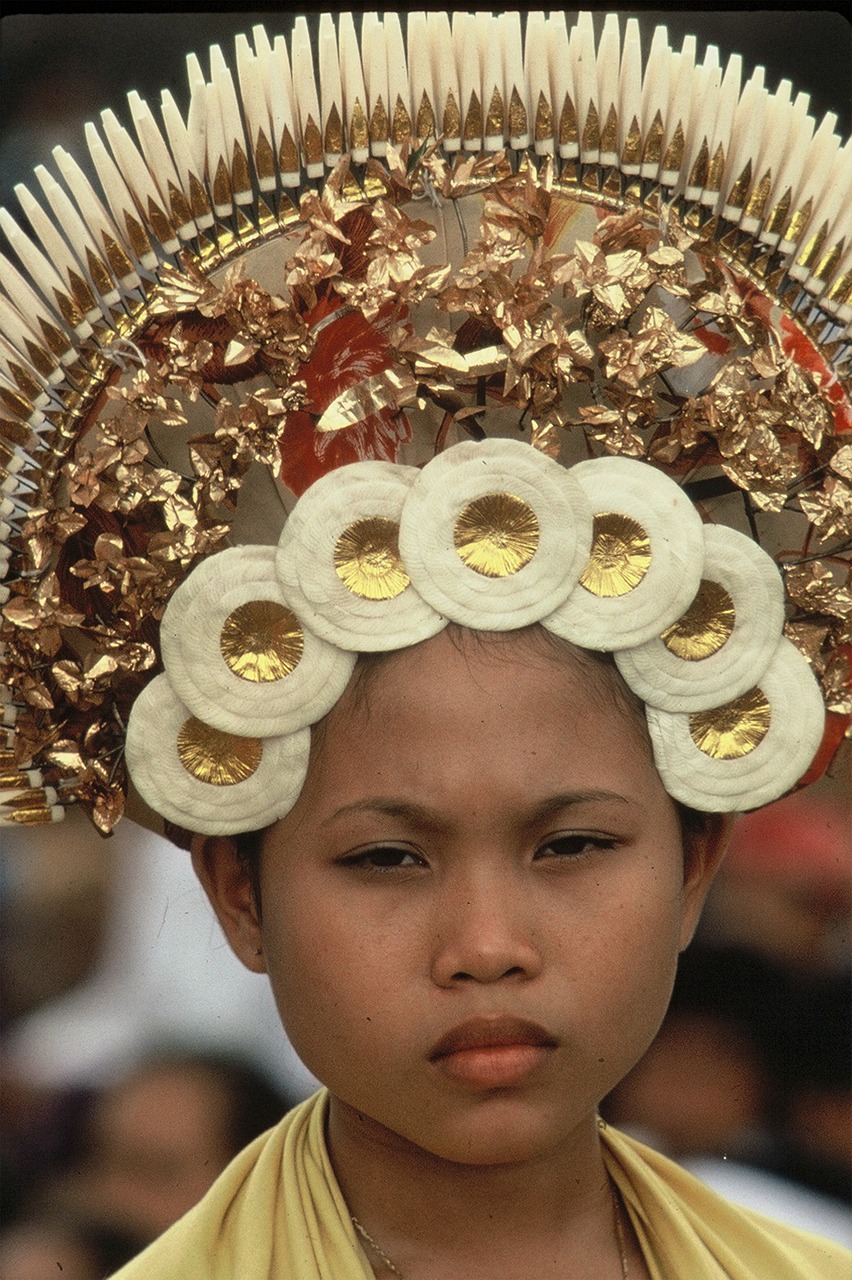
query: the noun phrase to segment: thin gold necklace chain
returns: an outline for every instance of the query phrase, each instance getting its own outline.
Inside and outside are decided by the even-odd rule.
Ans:
[[[615,1232],[619,1250],[621,1269],[621,1280],[629,1280],[628,1258],[626,1241],[617,1191],[610,1181],[611,1196],[613,1209]],[[369,1234],[357,1218],[351,1214],[351,1221],[357,1233],[378,1258],[386,1269],[400,1280],[404,1280],[403,1274],[394,1263]]]
[[[352,1223],[357,1233],[379,1259],[382,1263],[384,1267],[400,1280],[403,1280],[402,1273],[369,1234],[360,1222],[354,1215],[350,1215]]]

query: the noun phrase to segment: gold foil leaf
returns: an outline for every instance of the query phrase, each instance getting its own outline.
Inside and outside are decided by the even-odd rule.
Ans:
[[[835,577],[831,563],[816,560],[788,568],[785,575],[786,589],[793,601],[808,613],[823,613],[833,617],[844,618],[852,614],[852,578],[848,569],[845,584],[839,572]]]
[[[852,487],[838,477],[828,475],[823,491],[801,495],[800,502],[802,510],[825,538],[846,536],[852,528]]]
[[[384,517],[365,517],[352,523],[338,537],[334,550],[334,563],[336,572],[349,591],[360,598],[372,600],[388,600],[396,598],[408,587],[410,581],[401,561],[398,544],[399,527],[397,523]]]
[[[735,626],[735,610],[730,595],[720,584],[710,580],[702,580],[694,600],[684,615],[660,634],[666,647],[677,656],[687,661],[699,661],[717,652],[729,638]]]
[[[485,495],[468,503],[458,515],[454,530],[454,543],[459,556],[468,567],[485,577],[501,578],[513,575],[531,561],[538,547],[540,532],[538,518],[526,502],[509,493],[501,492]]]
[[[220,633],[220,647],[225,663],[236,676],[253,683],[271,683],[289,676],[300,661],[304,646],[304,635],[298,620],[289,608],[275,601],[259,599],[246,602],[227,616]]]
[[[414,378],[404,367],[398,370],[388,369],[367,377],[339,394],[323,413],[317,424],[317,430],[321,432],[333,432],[352,426],[376,414],[383,409],[396,410],[413,403],[416,398],[417,384]]]
[[[561,446],[557,424],[551,419],[531,419],[531,444],[545,455],[555,459],[559,457]]]
[[[852,444],[840,447],[833,456],[830,462],[831,469],[846,480],[852,483]]]
[[[751,753],[762,741],[769,729],[771,720],[771,706],[760,688],[754,688],[745,694],[719,708],[693,713],[689,715],[689,728],[690,734],[697,747],[706,755],[719,760],[741,759]]]
[[[186,771],[197,780],[215,786],[230,786],[246,780],[255,773],[262,760],[262,741],[258,739],[238,737],[213,728],[191,716],[183,725],[178,734],[177,750],[180,761]]]
[[[593,595],[604,598],[616,598],[629,593],[643,580],[650,566],[652,554],[650,540],[647,533],[637,521],[621,513],[605,512],[593,516],[593,542],[589,560],[579,579],[581,585]]]

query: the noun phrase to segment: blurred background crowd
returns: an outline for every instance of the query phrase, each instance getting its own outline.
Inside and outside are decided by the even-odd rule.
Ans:
[[[106,842],[74,811],[57,827],[0,832],[0,1135],[0,1280],[100,1280],[191,1206],[235,1153],[315,1085],[285,1039],[264,978],[244,972],[230,953],[183,853],[127,822]],[[847,774],[741,820],[696,941],[682,959],[672,1006],[654,1046],[603,1107],[605,1117],[675,1157],[730,1197],[782,1219],[852,1244],[850,1208],[850,911],[852,892],[852,787]],[[9,14],[2,19],[3,119],[0,200],[16,211],[12,188],[43,162],[57,142],[81,155],[82,122],[135,88],[153,98],[167,85],[183,100],[183,55],[264,21],[271,35],[290,26],[287,14]],[[835,13],[681,11],[643,14],[644,30],[663,20],[676,40],[684,30],[746,54],[746,71],[764,61],[770,86],[785,74],[811,93],[813,112],[839,111],[838,132],[848,133],[849,25]]]

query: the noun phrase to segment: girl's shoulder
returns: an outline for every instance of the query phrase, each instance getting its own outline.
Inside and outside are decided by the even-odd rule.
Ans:
[[[730,1202],[699,1179],[653,1149],[624,1134],[605,1126],[602,1132],[607,1169],[621,1195],[641,1245],[654,1280],[670,1280],[674,1276],[689,1276],[691,1280],[827,1280],[852,1280],[852,1253],[839,1243],[809,1233]]]

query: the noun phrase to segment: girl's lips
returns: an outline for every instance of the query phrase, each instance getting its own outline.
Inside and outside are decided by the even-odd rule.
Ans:
[[[488,1088],[503,1088],[518,1084],[558,1045],[556,1039],[539,1025],[515,1018],[502,1017],[498,1018],[475,1018],[458,1025],[443,1037],[428,1056],[446,1075],[469,1087]]]

